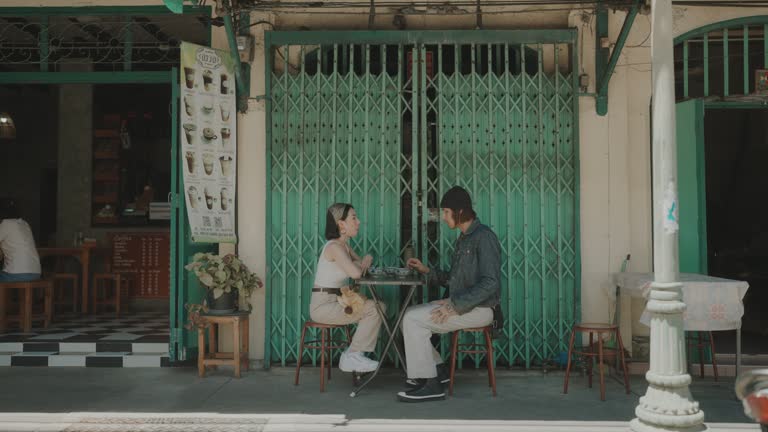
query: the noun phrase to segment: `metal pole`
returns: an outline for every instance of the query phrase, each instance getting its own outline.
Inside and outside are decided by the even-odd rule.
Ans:
[[[686,307],[682,298],[681,283],[679,279],[678,242],[677,152],[676,145],[672,10],[671,0],[652,0],[652,19],[651,42],[652,46],[653,134],[653,177],[654,261],[655,277],[646,310],[651,313],[650,357],[650,369],[646,374],[648,388],[645,396],[641,397],[635,411],[637,417],[630,423],[631,429],[638,432],[654,431],[697,431],[706,430],[703,413],[690,393],[689,386],[692,378],[687,373],[683,320],[682,315]]]
[[[237,106],[239,111],[243,112],[247,111],[247,101],[249,96],[245,81],[246,77],[244,77],[242,70],[242,65],[237,47],[236,37],[234,31],[231,15],[231,10],[229,2],[225,2],[225,13],[223,17],[227,37],[231,55],[234,60],[235,66],[235,76],[237,92]]]

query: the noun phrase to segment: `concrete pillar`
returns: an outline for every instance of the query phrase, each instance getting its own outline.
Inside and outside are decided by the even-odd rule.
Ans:
[[[88,84],[63,84],[59,86],[58,175],[58,216],[56,242],[60,246],[71,246],[76,232],[81,231],[87,236],[91,225],[91,199],[93,115],[93,86]],[[92,70],[91,64],[62,64],[62,71],[71,72],[88,72]]]
[[[691,378],[686,371],[686,357],[683,321],[683,313],[686,307],[682,299],[682,285],[679,281],[677,172],[673,46],[673,18],[671,0],[652,0],[652,52],[653,126],[653,176],[654,262],[655,276],[647,308],[651,314],[650,347],[650,368],[645,377],[649,385],[645,396],[641,397],[635,412],[637,416],[630,424],[632,430],[639,432],[662,431],[698,431],[705,430],[703,413],[690,393],[689,386]]]

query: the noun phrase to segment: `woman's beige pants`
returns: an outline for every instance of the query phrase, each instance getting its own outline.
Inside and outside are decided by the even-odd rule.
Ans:
[[[369,299],[365,301],[364,309],[361,317],[359,318],[346,314],[343,307],[338,303],[336,295],[322,292],[313,292],[310,305],[310,316],[311,320],[319,323],[328,324],[348,325],[357,322],[358,324],[357,329],[353,335],[350,347],[350,351],[372,352],[375,348],[381,324],[381,318],[376,310],[376,306],[373,300]],[[380,304],[382,311],[386,311],[386,304]]]

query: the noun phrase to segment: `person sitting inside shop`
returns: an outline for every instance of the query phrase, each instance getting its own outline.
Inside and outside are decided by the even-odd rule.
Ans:
[[[28,223],[19,217],[14,203],[10,201],[0,205],[0,258],[3,262],[3,269],[0,273],[0,282],[22,282],[40,279],[41,273],[41,266],[32,231]]]
[[[411,307],[406,311],[402,325],[405,347],[408,378],[406,384],[408,390],[397,394],[401,402],[420,402],[445,399],[443,385],[449,381],[448,371],[439,354],[432,345],[430,339],[433,333],[444,334],[462,329],[489,326],[494,320],[494,310],[500,302],[501,248],[497,235],[487,226],[480,223],[473,208],[469,192],[457,186],[450,189],[441,199],[442,217],[449,229],[459,229],[461,233],[456,241],[449,271],[428,268],[417,258],[408,259],[407,265],[423,274],[428,274],[429,285],[440,285],[448,288],[449,298]]]

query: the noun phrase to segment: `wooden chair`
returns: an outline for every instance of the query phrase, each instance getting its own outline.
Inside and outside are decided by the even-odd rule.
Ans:
[[[331,380],[332,358],[332,349],[344,349],[351,343],[351,339],[348,326],[344,325],[339,325],[323,324],[310,321],[306,321],[303,327],[296,368],[294,384],[298,385],[303,356],[304,349],[320,350],[320,365],[321,369],[320,378],[320,391],[325,392],[325,375],[324,371],[326,367],[326,355],[328,356],[327,369],[327,379]],[[344,328],[347,341],[335,342],[331,339],[331,329]],[[311,328],[316,328],[321,330],[320,340],[315,340],[305,341],[306,331]],[[316,345],[319,341],[320,345]]]
[[[593,359],[597,358],[599,371],[601,400],[605,402],[605,379],[603,370],[605,366],[604,361],[607,353],[617,354],[620,357],[626,393],[630,394],[630,387],[627,369],[624,354],[623,344],[618,326],[614,324],[590,323],[575,324],[572,330],[569,344],[568,361],[566,369],[563,393],[567,395],[569,378],[573,355],[579,355],[587,358],[588,386],[592,388],[592,379]],[[589,333],[589,345],[584,351],[574,351],[574,343],[576,333],[585,333]],[[603,334],[610,334],[616,337],[617,343],[617,349],[604,348],[603,343]],[[594,341],[596,335],[598,348],[595,352]]]
[[[454,386],[456,365],[457,358],[459,353],[476,354],[482,354],[486,355],[489,383],[494,398],[497,394],[496,387],[496,380],[494,368],[494,359],[492,337],[492,326],[486,326],[486,327],[462,329],[454,332],[453,331],[451,349],[449,395],[452,395]],[[482,344],[476,344],[472,343],[464,344],[459,344],[459,337],[462,332],[469,333],[482,333],[486,342]]]
[[[687,347],[689,354],[686,356],[689,362],[689,369],[690,367],[690,351],[693,347],[697,348],[698,357],[700,368],[700,376],[704,378],[704,367],[705,355],[704,348],[708,346],[711,352],[711,363],[713,368],[714,380],[718,382],[719,376],[716,358],[716,354],[712,332],[710,331],[687,331],[685,332]],[[697,333],[694,335],[691,333]]]
[[[52,316],[53,278],[22,282],[0,282],[0,333],[4,332],[7,328],[8,322],[18,322],[21,328],[24,333],[30,333],[32,328],[32,321],[43,321],[44,328],[47,328],[50,324]],[[7,306],[7,300],[10,291],[15,289],[22,291],[21,299],[18,315],[8,315]],[[43,289],[43,313],[33,314],[33,301],[34,291],[38,289]]]

